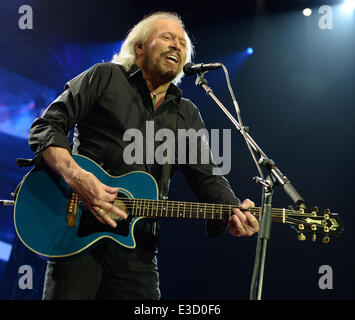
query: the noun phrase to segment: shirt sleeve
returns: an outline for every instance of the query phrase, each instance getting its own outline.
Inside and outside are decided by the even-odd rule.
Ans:
[[[187,164],[180,167],[188,184],[201,202],[224,204],[239,206],[241,202],[236,196],[231,187],[227,179],[222,174],[215,174],[219,170],[213,160],[207,138],[202,138],[198,140],[197,149],[197,164],[192,164],[186,161]],[[207,237],[215,237],[223,233],[226,229],[227,224],[226,221],[214,220],[207,220],[206,227]],[[200,113],[197,108],[192,118],[192,123],[191,127],[197,131],[201,129],[206,130]],[[207,164],[201,163],[201,156],[203,148],[207,148],[209,157]]]
[[[66,84],[64,92],[51,103],[40,118],[35,119],[30,129],[29,144],[35,156],[33,160],[33,165],[38,165],[41,160],[42,152],[50,146],[63,147],[71,152],[70,143],[68,137],[71,130],[77,122],[84,118],[101,95],[109,81],[112,69],[103,64],[97,64],[92,67],[71,80]]]

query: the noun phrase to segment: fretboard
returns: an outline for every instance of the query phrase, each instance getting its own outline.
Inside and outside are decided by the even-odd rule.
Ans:
[[[130,213],[130,215],[136,217],[169,218],[205,219],[218,220],[227,220],[233,213],[233,208],[237,208],[239,206],[233,205],[202,203],[192,202],[172,201],[162,200],[140,199],[122,199]],[[305,216],[304,212],[295,210],[272,208],[272,220],[276,222],[281,222],[285,223],[286,218],[291,215],[294,216]],[[254,207],[247,210],[259,218],[261,211],[261,207]]]

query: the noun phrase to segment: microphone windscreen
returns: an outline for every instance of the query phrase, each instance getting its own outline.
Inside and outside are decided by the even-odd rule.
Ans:
[[[191,68],[194,64],[192,62],[188,62],[190,63],[185,64],[183,68],[183,72],[187,75],[189,75],[187,76],[193,75],[193,71],[192,73]]]

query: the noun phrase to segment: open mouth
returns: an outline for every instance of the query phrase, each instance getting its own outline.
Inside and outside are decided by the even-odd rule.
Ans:
[[[170,62],[176,64],[180,61],[179,60],[177,56],[173,55],[169,55],[165,57],[167,58],[166,59]]]

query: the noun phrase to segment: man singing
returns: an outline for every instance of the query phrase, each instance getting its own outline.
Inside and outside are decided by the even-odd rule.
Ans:
[[[72,158],[71,153],[83,154],[93,160],[111,175],[116,176],[135,170],[146,171],[156,178],[162,196],[166,196],[171,178],[178,169],[182,171],[189,185],[201,202],[229,204],[242,207],[233,209],[234,214],[225,222],[208,221],[206,227],[208,237],[214,237],[222,233],[227,228],[234,237],[251,236],[259,230],[258,220],[246,210],[255,204],[247,199],[241,203],[232,191],[228,182],[223,176],[212,174],[212,169],[217,167],[212,160],[208,163],[160,164],[146,161],[142,164],[126,164],[123,154],[128,142],[122,138],[126,130],[135,128],[145,134],[147,121],[154,121],[154,131],[165,128],[177,133],[178,129],[198,129],[205,128],[199,111],[190,101],[181,97],[182,93],[177,86],[181,80],[184,63],[191,61],[193,46],[178,15],[174,13],[158,12],[145,18],[131,29],[120,51],[110,63],[99,63],[68,82],[63,92],[32,125],[29,139],[30,145],[35,154],[35,163],[46,165],[60,175],[99,222],[115,227],[116,221],[108,216],[108,212],[125,219],[127,214],[112,204],[119,189],[101,183],[93,174],[84,170]],[[108,239],[100,242],[98,246],[86,253],[68,261],[49,262],[47,267],[43,299],[160,299],[159,280],[157,265],[157,242],[159,231],[159,223],[146,219],[135,230],[136,250],[129,250]],[[72,146],[68,140],[68,134],[74,127],[74,137]]]

